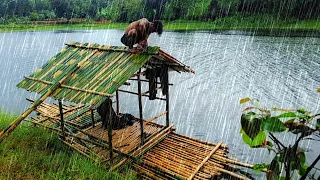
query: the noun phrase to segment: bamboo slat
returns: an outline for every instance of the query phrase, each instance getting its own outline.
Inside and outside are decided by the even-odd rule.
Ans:
[[[200,169],[211,157],[219,148],[221,146],[222,142],[220,142],[210,153],[201,163],[196,169],[194,172],[188,179],[191,180]]]

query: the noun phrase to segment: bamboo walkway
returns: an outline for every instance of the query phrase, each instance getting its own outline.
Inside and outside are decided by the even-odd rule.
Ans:
[[[114,157],[110,161],[108,142],[108,132],[102,128],[99,115],[95,112],[93,112],[90,107],[82,105],[83,106],[63,106],[65,120],[67,132],[66,140],[61,140],[73,149],[91,159],[100,163],[105,163],[112,169],[122,172],[124,165],[131,164],[132,171],[140,178],[144,179],[208,179],[226,177],[236,179],[249,179],[243,175],[237,173],[238,169],[235,165],[252,168],[250,165],[231,160],[227,157],[228,147],[221,142],[217,144],[203,141],[174,133],[174,127],[167,127],[154,123],[145,121],[144,126],[144,143],[141,147],[140,128],[138,119],[134,124],[123,129],[113,130],[112,138],[114,151]],[[59,111],[58,105],[43,102],[41,105],[36,108],[37,116],[32,118],[31,122],[37,125],[53,130],[62,136],[62,131],[60,130]],[[94,117],[94,121],[92,121],[92,111]]]

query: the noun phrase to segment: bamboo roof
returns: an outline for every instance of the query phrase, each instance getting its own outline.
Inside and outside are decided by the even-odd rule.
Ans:
[[[43,67],[38,69],[32,74],[20,82],[17,86],[26,90],[42,94],[46,93],[50,89],[51,85],[57,82],[62,77],[73,73],[69,79],[62,84],[60,86],[51,96],[56,99],[64,100],[76,103],[83,103],[98,104],[102,102],[105,96],[110,96],[142,67],[147,63],[148,65],[155,66],[163,64],[168,65],[170,69],[180,72],[194,72],[194,70],[180,62],[173,57],[163,51],[158,47],[149,47],[141,53],[130,53],[126,47],[110,46],[95,44],[72,42],[67,44],[65,48],[60,52],[49,60]],[[76,63],[81,67],[74,72],[69,69]],[[81,64],[78,62],[84,62]]]

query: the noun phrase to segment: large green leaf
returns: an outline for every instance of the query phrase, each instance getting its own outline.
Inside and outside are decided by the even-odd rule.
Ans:
[[[262,163],[264,164],[255,164],[253,167],[253,168],[256,172],[260,172],[264,169],[268,169],[269,168],[269,164]]]
[[[297,117],[297,115],[295,113],[291,112],[288,112],[284,113],[280,115],[276,116],[279,118],[290,118]]]
[[[253,138],[255,139],[252,139],[247,135],[243,129],[241,131],[242,137],[244,142],[251,147],[263,145],[263,144],[265,141],[267,137],[265,132],[261,131],[256,135],[257,136]]]
[[[257,117],[256,113],[252,112],[250,112],[242,114],[241,119],[241,126],[243,130],[250,138],[250,139],[254,139],[260,131],[260,129],[261,119]]]
[[[301,166],[298,172],[300,176],[301,174],[301,176],[305,175],[306,171],[309,166],[303,165],[305,166]]]
[[[274,117],[269,117],[271,118],[266,118],[262,120],[261,125],[261,129],[262,131],[275,132],[282,132],[286,130],[286,128],[283,123],[278,119],[280,118]]]

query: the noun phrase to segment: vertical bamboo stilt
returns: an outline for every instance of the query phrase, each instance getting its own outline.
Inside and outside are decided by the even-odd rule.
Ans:
[[[169,119],[169,71],[167,71],[168,75],[164,77],[168,78],[166,80],[166,81],[168,84],[166,87],[167,87],[166,102],[166,112],[167,110],[166,117],[166,127],[169,127],[170,123]],[[166,68],[168,68],[167,66]]]
[[[142,98],[141,89],[141,81],[140,79],[141,69],[140,67],[139,72],[137,77],[138,79],[138,92],[139,108],[140,122],[141,138],[141,145],[145,144],[144,143],[144,138],[143,123],[143,119],[142,104],[142,100],[141,96]]]
[[[116,90],[116,111],[117,115],[119,115],[120,109],[119,96],[119,92],[120,91]]]
[[[112,121],[115,119],[110,120],[109,116],[108,119],[109,117],[108,126],[108,141],[109,149],[110,163],[112,167],[113,161],[113,153],[112,138]]]
[[[64,123],[63,113],[62,104],[61,100],[58,100],[60,115],[60,121],[61,125],[62,137],[63,140],[66,140],[66,136],[65,132]]]
[[[91,115],[92,123],[92,127],[95,127],[95,123],[94,114],[93,106],[90,107]]]

